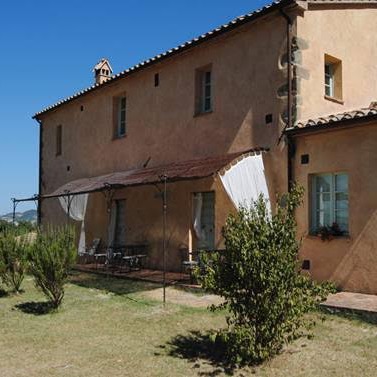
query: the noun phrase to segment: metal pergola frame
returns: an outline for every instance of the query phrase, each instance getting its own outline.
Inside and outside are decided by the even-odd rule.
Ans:
[[[82,194],[88,194],[96,192],[101,192],[104,194],[107,205],[108,212],[113,199],[114,191],[117,189],[124,189],[128,186],[106,184],[104,188],[100,190],[76,192],[72,193],[70,191],[66,190],[64,194],[54,195],[37,195],[27,198],[10,198],[13,204],[12,223],[15,224],[15,220],[16,210],[19,203],[32,201],[36,204],[39,214],[42,200],[57,198],[65,198],[67,205],[67,222],[69,222],[70,216],[70,208],[74,196]],[[160,181],[153,184],[160,193],[162,198],[163,236],[163,304],[166,305],[166,263],[167,243],[166,239],[167,221],[167,190],[168,176],[164,174],[158,177]],[[162,190],[158,185],[159,182],[163,184]],[[41,220],[38,216],[38,225],[40,225]]]

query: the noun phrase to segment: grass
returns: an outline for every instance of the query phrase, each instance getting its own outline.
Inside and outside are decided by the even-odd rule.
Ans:
[[[254,369],[229,370],[224,366],[208,340],[209,332],[225,325],[224,313],[212,313],[201,307],[182,305],[170,303],[164,308],[160,302],[147,297],[144,292],[158,289],[157,285],[76,273],[67,287],[63,307],[57,312],[52,312],[44,302],[44,298],[34,287],[31,278],[27,278],[23,286],[26,292],[21,295],[0,295],[0,375],[10,377],[17,376],[99,376],[221,376],[232,373],[239,376],[255,375],[264,376],[375,376],[377,368],[377,326],[358,317],[315,314],[318,318],[325,316],[325,322],[320,321],[314,332],[314,340],[303,338],[290,345],[283,353],[267,363]]]

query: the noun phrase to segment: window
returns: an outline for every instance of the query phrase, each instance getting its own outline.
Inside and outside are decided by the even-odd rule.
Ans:
[[[329,55],[325,55],[324,73],[325,89],[325,97],[332,99],[342,100],[342,61]]]
[[[348,220],[349,216],[348,209],[348,174],[340,173],[334,174],[324,174],[312,176],[312,208],[311,231],[314,233],[318,231],[321,227],[335,227],[344,233],[348,233]]]
[[[334,97],[334,68],[332,64],[325,64],[325,94],[330,97]]]
[[[210,66],[200,69],[196,70],[196,109],[195,113],[198,114],[204,113],[208,113],[212,111],[212,71]]]
[[[126,132],[126,97],[120,97],[118,100],[118,109],[117,124],[117,128],[116,137],[121,137],[125,136]]]
[[[205,71],[203,75],[202,88],[203,93],[202,94],[202,112],[207,112],[212,110],[211,88],[211,71]]]
[[[154,86],[157,87],[159,86],[159,73],[156,73],[154,76]]]
[[[62,153],[62,125],[58,125],[56,129],[56,156],[60,156]]]

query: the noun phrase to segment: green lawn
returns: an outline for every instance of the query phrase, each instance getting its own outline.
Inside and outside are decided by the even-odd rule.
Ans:
[[[253,375],[268,376],[377,376],[377,326],[360,320],[327,315],[324,322],[320,321],[314,332],[314,340],[301,339],[291,345],[279,356],[262,366],[252,369],[226,371],[208,346],[206,332],[224,326],[224,313],[213,314],[202,307],[170,303],[164,308],[159,301],[153,299],[153,291],[160,287],[150,284],[81,274],[73,276],[72,281],[67,287],[65,301],[60,311],[56,313],[38,314],[43,308],[39,303],[45,299],[34,287],[30,277],[24,283],[25,292],[21,296],[0,296],[0,376],[8,377],[19,376],[91,376],[95,377],[120,376],[219,376],[231,373],[241,376]],[[198,297],[182,290],[174,296],[187,295],[187,300],[178,300],[190,304],[192,297]]]

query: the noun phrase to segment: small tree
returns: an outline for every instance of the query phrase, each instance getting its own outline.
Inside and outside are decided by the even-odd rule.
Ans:
[[[13,289],[14,292],[19,293],[25,274],[27,266],[27,254],[28,244],[27,239],[19,235],[15,229],[9,228],[3,230],[0,234],[0,278],[4,285]]]
[[[29,253],[30,271],[34,278],[36,286],[44,293],[49,300],[53,308],[58,308],[62,302],[64,295],[64,286],[67,281],[69,271],[74,263],[76,257],[75,236],[73,227],[69,227],[55,228],[49,227],[43,231],[39,230],[35,241]]]
[[[212,309],[228,307],[229,313],[227,319],[228,329],[219,333],[219,338],[225,343],[229,361],[238,364],[258,363],[278,353],[285,343],[298,337],[303,326],[312,324],[302,315],[316,308],[329,292],[329,285],[319,285],[310,280],[308,276],[301,274],[298,258],[299,244],[296,238],[296,225],[294,212],[301,202],[303,193],[302,188],[294,187],[290,194],[283,197],[281,201],[284,205],[277,204],[276,214],[271,215],[262,196],[249,208],[242,208],[237,214],[229,216],[223,231],[226,249],[225,253],[204,257],[206,268],[198,278],[205,289],[224,298],[224,304]]]

